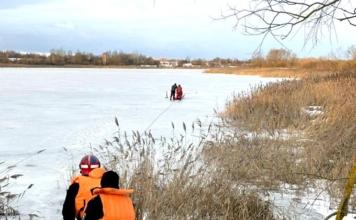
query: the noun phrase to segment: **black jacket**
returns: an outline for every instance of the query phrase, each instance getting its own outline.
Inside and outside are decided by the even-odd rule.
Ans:
[[[86,207],[85,215],[83,219],[84,220],[97,220],[101,219],[104,215],[103,211],[103,207],[101,199],[99,195],[89,201]]]
[[[75,220],[76,215],[75,206],[75,199],[78,193],[79,189],[79,185],[78,183],[74,183],[70,185],[67,191],[67,192],[63,206],[62,212],[63,220]],[[77,216],[77,220],[81,220],[81,218]]]
[[[177,87],[177,85],[175,83],[173,86],[172,84],[171,91],[173,93],[174,93]]]

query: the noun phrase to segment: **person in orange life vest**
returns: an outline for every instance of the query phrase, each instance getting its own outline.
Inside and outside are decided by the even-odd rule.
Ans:
[[[85,206],[92,196],[91,189],[101,186],[100,185],[101,178],[105,171],[104,169],[100,168],[100,162],[96,156],[92,155],[85,155],[81,160],[79,166],[81,170],[81,175],[73,177],[71,183],[68,189],[63,206],[62,212],[63,220],[81,220],[83,216],[83,213]]]
[[[181,85],[178,85],[176,89],[176,100],[181,100],[182,99],[183,93]]]
[[[93,192],[94,197],[89,201],[86,207],[84,212],[84,216],[83,220],[135,220],[135,213],[132,201],[129,195],[134,191],[131,189],[119,189],[119,177],[117,173],[113,171],[108,171],[104,173],[101,182],[101,188],[94,189]]]

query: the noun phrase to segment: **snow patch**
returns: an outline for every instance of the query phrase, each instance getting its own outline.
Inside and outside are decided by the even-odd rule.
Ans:
[[[321,106],[307,106],[302,108],[302,112],[310,116],[311,117],[316,117],[320,115],[324,114],[323,107]]]

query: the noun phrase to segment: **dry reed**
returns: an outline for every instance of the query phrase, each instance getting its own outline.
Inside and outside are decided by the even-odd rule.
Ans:
[[[106,140],[105,145],[97,148],[97,154],[107,161],[110,169],[118,170],[121,175],[121,185],[135,189],[133,198],[138,219],[252,219],[276,219],[273,213],[271,204],[263,199],[257,190],[247,187],[241,182],[225,177],[218,166],[209,159],[203,155],[209,139],[223,136],[217,130],[213,131],[210,125],[208,131],[203,129],[199,121],[192,124],[192,131],[201,135],[196,140],[190,139],[186,124],[183,123],[183,132],[176,131],[171,133],[177,134],[169,138],[165,137],[155,138],[150,132],[140,133],[133,130],[132,135],[118,131],[117,135],[111,140]],[[178,130],[177,126],[173,124],[172,128]]]
[[[268,137],[269,144],[258,144],[263,152],[253,166],[266,173],[269,178],[300,185],[315,184],[315,180],[326,180],[328,183],[326,187],[330,194],[336,198],[339,196],[352,162],[352,156],[356,154],[356,71],[341,71],[333,74],[311,76],[297,80],[290,80],[257,87],[251,95],[241,94],[227,105],[227,109],[223,116],[228,124],[234,127],[239,126],[250,132],[256,133],[259,138]],[[246,152],[250,164],[251,160],[249,156],[250,152]],[[237,152],[244,151],[239,146]],[[265,176],[260,171],[258,175]],[[276,160],[271,162],[268,160]]]

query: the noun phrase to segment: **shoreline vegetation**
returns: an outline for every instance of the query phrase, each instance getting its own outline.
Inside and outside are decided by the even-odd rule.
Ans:
[[[262,66],[256,65],[252,63],[235,67],[230,67],[210,68],[205,71],[206,73],[225,74],[248,75],[258,75],[264,77],[281,77],[294,78],[296,77],[301,78],[318,75],[326,75],[341,71],[351,70],[356,69],[356,60],[335,60],[313,59],[312,60],[306,59],[301,59],[290,65],[285,65],[275,66],[272,64],[267,63]]]
[[[280,184],[287,184],[297,188],[297,194],[306,194],[312,189],[327,193],[330,198],[330,203],[336,204],[340,201],[347,201],[347,207],[340,205],[341,209],[334,205],[331,209],[340,211],[355,210],[356,204],[356,194],[345,196],[343,192],[351,171],[356,163],[356,95],[356,55],[349,60],[331,59],[296,59],[292,57],[285,59],[271,59],[266,56],[254,60],[247,66],[209,69],[207,73],[223,73],[243,75],[257,75],[265,77],[284,77],[284,80],[257,87],[251,89],[251,93],[246,92],[237,95],[227,104],[224,112],[220,113],[222,120],[229,126],[253,137],[252,140],[237,140],[232,144],[228,142],[229,138],[224,138],[223,144],[213,150],[207,151],[212,155],[220,155],[220,166],[232,171],[237,181],[248,181],[265,193],[264,188],[274,188],[281,191]],[[225,160],[238,162],[226,163]],[[237,154],[230,154],[233,150]]]
[[[335,57],[329,58],[299,58],[291,51],[283,49],[272,49],[264,56],[259,53],[246,60],[215,58],[210,60],[202,59],[191,59],[188,57],[184,59],[175,59],[163,58],[157,59],[137,53],[127,53],[115,51],[110,51],[97,55],[91,53],[81,52],[75,52],[60,50],[53,50],[49,53],[23,53],[12,51],[0,51],[0,67],[39,68],[94,68],[145,69],[168,68],[197,69],[204,69],[204,73],[250,75],[258,75],[264,77],[285,77],[296,78],[305,77],[311,75],[324,75],[339,71],[356,68],[356,47],[352,47],[347,51],[349,59],[339,59]]]
[[[157,69],[172,68],[173,70],[173,67],[147,66],[133,65],[93,65],[87,64],[89,65],[69,64],[58,65],[46,64],[26,64],[6,63],[0,63],[0,68],[101,68],[106,69],[104,68],[111,69]],[[198,67],[174,67],[175,69],[205,69],[207,68],[200,67],[196,66]]]
[[[98,55],[84,52],[75,52],[60,50],[53,50],[49,53],[23,53],[12,51],[0,51],[0,67],[53,67],[51,66],[59,67],[93,67],[98,68],[102,67],[115,68],[201,68],[234,65],[238,65],[242,63],[237,59],[226,59],[218,57],[210,60],[200,59],[201,58],[193,59],[187,57],[183,59],[158,58],[154,58],[137,53],[127,53],[115,51],[108,51]]]

